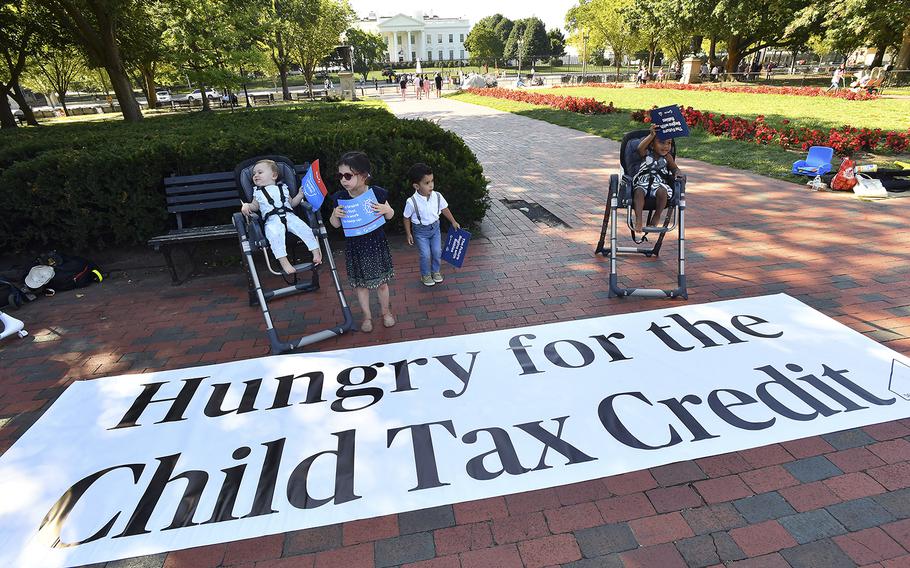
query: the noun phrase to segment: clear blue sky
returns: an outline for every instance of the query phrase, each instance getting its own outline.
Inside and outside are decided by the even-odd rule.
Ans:
[[[482,18],[496,13],[500,13],[512,20],[535,16],[540,18],[548,29],[558,27],[564,29],[565,13],[578,2],[574,0],[549,0],[545,2],[529,2],[525,0],[500,0],[493,2],[486,0],[464,0],[453,2],[431,2],[415,0],[350,0],[351,5],[361,18],[371,11],[375,11],[379,16],[392,15],[399,13],[411,15],[418,11],[428,14],[434,14],[440,17],[467,17],[472,25]]]

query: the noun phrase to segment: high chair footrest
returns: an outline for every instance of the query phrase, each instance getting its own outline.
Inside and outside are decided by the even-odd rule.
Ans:
[[[314,264],[311,262],[306,262],[308,263],[303,263],[295,265],[294,266],[295,270],[297,273],[306,271],[310,270],[314,268]]]

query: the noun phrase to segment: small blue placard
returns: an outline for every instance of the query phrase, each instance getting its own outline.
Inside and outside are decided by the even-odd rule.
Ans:
[[[449,228],[447,235],[447,240],[444,248],[442,252],[441,259],[449,263],[458,268],[461,268],[466,256],[471,237],[471,233],[463,229],[459,229]]]
[[[673,105],[651,110],[650,112],[651,122],[657,126],[656,134],[659,139],[664,140],[680,137],[685,137],[689,136],[689,129],[680,109],[677,105]]]
[[[301,190],[307,200],[312,206],[314,211],[318,211],[322,205],[327,192],[319,171],[319,161],[318,159],[313,162],[305,175],[301,181]]]
[[[370,187],[366,192],[351,200],[338,199],[338,204],[343,207],[344,215],[341,219],[343,231],[346,237],[359,236],[369,233],[386,223],[385,217],[372,209],[372,205],[378,203],[375,193]]]

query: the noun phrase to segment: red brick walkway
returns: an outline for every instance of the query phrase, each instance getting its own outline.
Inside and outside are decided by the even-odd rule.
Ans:
[[[107,568],[311,567],[406,566],[438,568],[513,566],[631,567],[728,566],[769,567],[910,566],[910,420],[902,420],[560,487],[201,548],[107,563]],[[427,289],[417,282],[417,255],[398,238],[392,243],[397,275],[392,302],[400,324],[368,334],[352,333],[316,346],[325,350],[566,320],[666,307],[666,301],[607,298],[607,261],[593,256],[608,175],[617,165],[617,143],[527,119],[450,101],[415,101],[392,107],[397,112],[425,111],[464,137],[484,164],[495,203],[472,247],[469,267],[448,273],[445,284]],[[867,204],[843,195],[809,192],[803,187],[684,160],[681,165],[689,173],[688,254],[690,303],[784,292],[903,354],[910,354],[910,302],[906,290],[910,275],[910,198]],[[122,373],[139,373],[242,359],[267,354],[260,311],[247,305],[244,276],[239,272],[198,277],[179,287],[170,287],[166,273],[161,270],[119,275],[100,285],[37,302],[19,313],[32,335],[25,340],[6,339],[0,347],[0,452],[8,449],[72,381]],[[294,334],[340,319],[329,289],[279,305],[272,311],[284,333]],[[674,283],[675,246],[668,246],[660,259],[629,258],[619,265],[628,283],[662,287]],[[544,206],[571,226],[568,230],[535,223],[500,200],[521,199]]]

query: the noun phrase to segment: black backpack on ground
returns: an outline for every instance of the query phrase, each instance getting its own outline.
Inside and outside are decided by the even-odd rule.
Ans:
[[[46,287],[58,291],[65,291],[85,287],[94,282],[99,282],[104,278],[100,267],[90,260],[81,257],[59,253],[54,251],[40,255],[34,263],[50,266],[54,269],[54,277],[47,283]]]
[[[18,286],[6,279],[0,278],[0,308],[17,309],[23,304],[27,302],[36,299],[34,295],[27,294]]]

